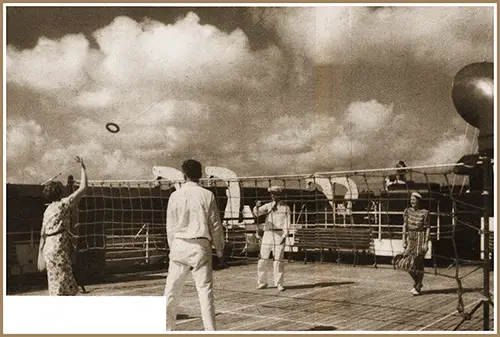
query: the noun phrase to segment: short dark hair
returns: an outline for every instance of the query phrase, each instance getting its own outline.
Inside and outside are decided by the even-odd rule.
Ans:
[[[189,159],[185,161],[184,161],[182,165],[182,170],[186,177],[192,180],[199,180],[202,176],[202,167],[201,163],[193,159]]]
[[[62,197],[63,193],[63,186],[61,182],[57,181],[51,181],[44,186],[43,190],[43,194],[44,198],[50,202],[56,201],[60,199]]]

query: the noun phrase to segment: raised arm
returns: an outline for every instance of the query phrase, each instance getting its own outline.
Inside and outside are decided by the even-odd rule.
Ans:
[[[45,242],[45,224],[43,221],[40,236],[40,240],[38,254],[37,263],[37,267],[39,271],[44,271],[46,268],[46,262],[43,253]]]
[[[268,214],[271,210],[274,205],[274,202],[262,205],[261,201],[257,201],[252,211],[253,211],[254,216],[258,217],[262,215]]]
[[[220,215],[214,195],[212,193],[209,209],[208,224],[210,232],[212,239],[212,243],[216,251],[218,257],[221,258],[223,257],[224,247],[225,242],[224,241],[224,233],[222,224],[220,219]]]
[[[88,185],[86,172],[86,168],[82,158],[78,155],[75,159],[77,163],[80,163],[81,167],[81,177],[80,184],[77,190],[75,191],[68,197],[71,203],[72,202],[78,204],[79,201],[81,197],[82,197],[86,190]]]

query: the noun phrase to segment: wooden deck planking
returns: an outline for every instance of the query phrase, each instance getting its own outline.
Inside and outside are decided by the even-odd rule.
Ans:
[[[214,283],[218,329],[237,331],[304,331],[317,329],[351,331],[406,331],[423,329],[427,331],[452,330],[461,320],[461,316],[455,313],[458,301],[455,279],[429,274],[425,275],[423,295],[415,297],[410,294],[411,279],[405,272],[394,270],[389,266],[372,267],[337,264],[316,264],[295,262],[286,264],[285,284],[288,290],[281,293],[274,287],[256,291],[256,264],[234,266],[214,273]],[[165,273],[110,283],[87,286],[91,296],[162,296],[164,288]],[[178,329],[193,331],[202,330],[198,299],[192,278],[188,277],[179,309]],[[469,311],[481,297],[482,273],[478,272],[464,278],[464,302]],[[464,322],[460,330],[482,330],[482,308],[468,321]],[[46,291],[33,291],[22,295],[44,295]],[[438,271],[453,276],[454,270],[443,268]],[[465,275],[473,267],[463,267],[460,274]],[[427,272],[432,273],[434,268],[428,268]],[[270,269],[269,278],[273,277]],[[493,289],[493,275],[491,284]]]

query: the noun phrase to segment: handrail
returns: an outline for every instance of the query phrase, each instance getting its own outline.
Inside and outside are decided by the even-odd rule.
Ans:
[[[334,176],[343,175],[350,175],[350,176],[362,173],[375,172],[388,172],[400,170],[401,168],[389,167],[391,168],[378,168],[354,170],[328,171],[324,172],[306,173],[297,174],[279,175],[242,176],[235,178],[227,178],[223,179],[215,178],[203,178],[199,180],[202,182],[207,182],[210,180],[214,181],[218,180],[227,181],[256,180],[264,180],[286,178],[307,178],[322,177],[326,175]],[[408,171],[419,169],[444,168],[448,167],[452,168],[465,166],[465,163],[446,163],[444,164],[424,165],[404,167],[404,169]],[[128,180],[89,180],[88,183],[100,184],[105,183],[137,183],[139,182],[154,183],[157,181],[152,179]],[[164,180],[172,183],[183,182],[183,180]]]

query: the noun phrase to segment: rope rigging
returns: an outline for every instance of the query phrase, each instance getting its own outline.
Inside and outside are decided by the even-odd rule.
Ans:
[[[457,311],[465,321],[477,311],[476,307],[466,312],[465,307],[463,280],[478,272],[483,262],[466,249],[471,245],[464,245],[471,235],[481,236],[483,232],[477,224],[484,207],[450,187],[450,174],[455,179],[454,171],[434,172],[436,168],[453,168],[449,164],[404,169],[415,179],[399,184],[386,185],[386,180],[396,169],[377,169],[300,175],[244,177],[225,179],[202,179],[201,184],[214,192],[225,226],[229,257],[233,259],[256,260],[259,254],[249,242],[258,240],[259,217],[245,218],[244,209],[252,208],[257,201],[270,202],[268,188],[277,184],[285,189],[284,201],[291,209],[290,237],[286,241],[285,251],[289,262],[303,253],[306,262],[308,252],[319,252],[322,263],[326,252],[336,252],[335,262],[341,263],[345,254],[354,255],[353,266],[359,266],[358,257],[367,253],[373,256],[373,266],[377,268],[382,257],[392,258],[401,253],[405,237],[402,230],[403,210],[408,207],[409,193],[419,191],[423,194],[431,219],[431,239],[429,255],[433,262],[433,270],[423,272],[432,276],[454,279],[457,286]],[[149,181],[137,181],[89,182],[90,188],[77,213],[77,235],[80,239],[78,251],[103,250],[113,247],[117,251],[134,249],[142,259],[165,255],[167,250],[164,215],[169,196],[179,183],[168,179]],[[454,275],[448,275],[446,269],[438,268],[438,261],[451,261],[454,268]],[[240,211],[228,207],[232,198],[241,198]],[[239,187],[239,195],[232,195],[227,184],[236,181]],[[444,253],[435,249],[446,242],[451,242],[452,250]],[[239,219],[224,219],[223,209],[229,209],[229,214],[239,214]],[[460,276],[461,268],[466,265],[476,266],[471,270]],[[361,192],[354,199],[351,181]],[[341,178],[349,183],[342,187],[334,182]],[[127,238],[128,232],[133,230],[136,237]],[[324,179],[329,183],[320,184],[320,179]]]

